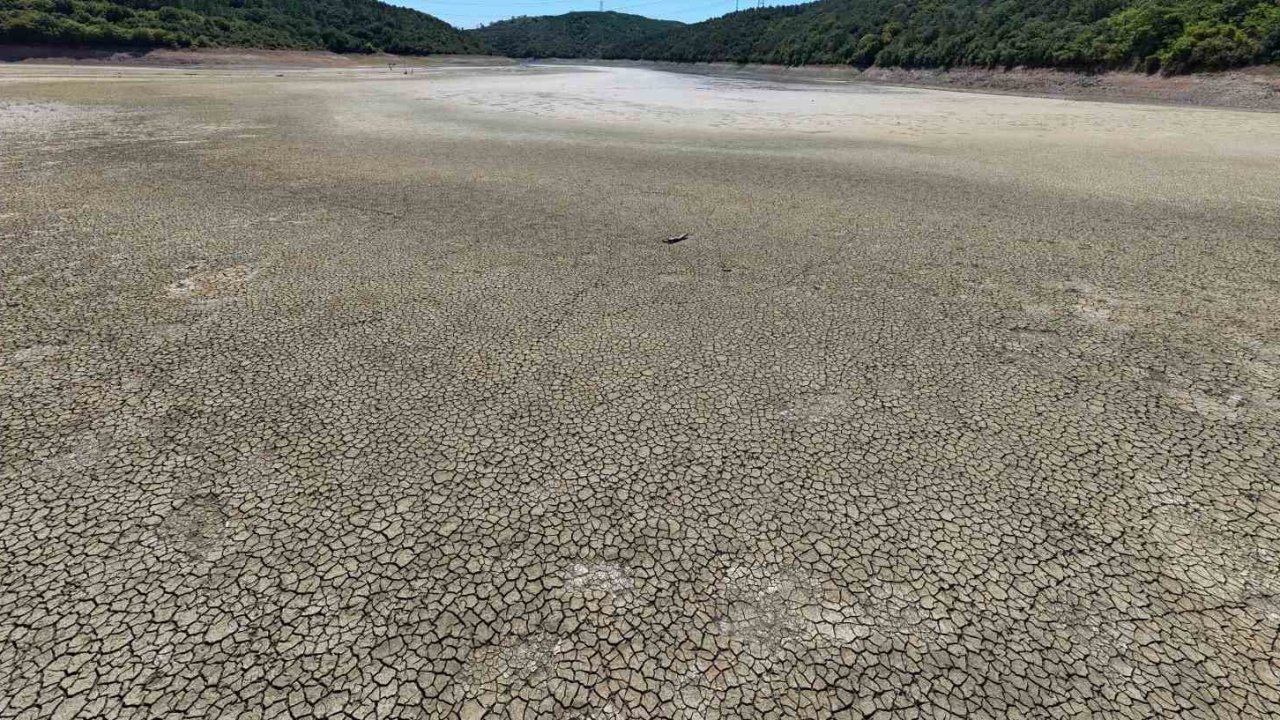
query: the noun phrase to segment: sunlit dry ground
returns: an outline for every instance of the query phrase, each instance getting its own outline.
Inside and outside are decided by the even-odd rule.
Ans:
[[[1016,98],[835,84],[783,85],[622,69],[244,70],[176,70],[20,66],[0,70],[0,717],[546,717],[649,718],[1012,717],[1277,717],[1280,685],[1280,115]]]

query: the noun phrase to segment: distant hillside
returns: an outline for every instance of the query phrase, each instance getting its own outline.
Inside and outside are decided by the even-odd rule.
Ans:
[[[480,52],[480,42],[438,19],[424,13],[371,0],[0,0],[0,42],[138,46],[245,47],[276,49],[326,49],[338,52],[365,52],[382,51],[405,54]]]
[[[614,12],[573,12],[556,16],[524,17],[494,23],[473,31],[492,51],[510,57],[608,58],[626,56],[627,50],[683,25],[673,21],[656,20],[641,16]]]
[[[1280,62],[1280,0],[823,0],[806,5],[747,10],[645,36],[594,37],[572,57],[607,57],[680,61],[727,61],[792,65],[831,64],[925,67],[977,66],[987,67],[1036,66],[1083,70],[1124,69],[1178,73]],[[556,18],[528,18],[507,29],[506,47],[520,47],[519,29],[539,30],[555,26]],[[576,47],[567,42],[556,55]]]

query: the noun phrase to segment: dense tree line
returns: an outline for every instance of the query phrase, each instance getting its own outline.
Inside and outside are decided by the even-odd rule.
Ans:
[[[747,10],[689,25],[612,12],[513,19],[465,34],[427,14],[370,0],[0,0],[0,42],[106,45],[328,49],[341,52],[460,53],[489,51],[512,56],[625,58],[682,61],[721,61],[787,64],[836,64],[916,67],[985,66],[1045,66],[1085,70],[1128,69],[1174,73],[1280,62],[1280,0],[825,0],[805,5]]]
[[[1176,73],[1280,62],[1280,0],[823,0],[812,4],[741,11],[696,24],[675,26],[656,34],[629,32],[610,43],[579,43],[555,37],[559,33],[586,34],[587,18],[566,26],[553,18],[526,18],[504,29],[501,22],[483,30],[491,36],[504,35],[503,47],[555,50],[551,52],[514,52],[518,55],[550,55],[683,61],[720,61],[786,64],[845,64],[859,66],[945,67],[966,65],[987,67],[1042,66],[1083,70],[1124,69]],[[507,29],[538,38],[537,44],[521,45]]]
[[[673,21],[656,20],[641,16],[612,12],[573,12],[562,15],[539,17],[521,17],[494,23],[473,31],[493,52],[510,57],[558,57],[565,58],[588,57],[609,57],[613,47],[634,47],[682,25]]]
[[[480,41],[427,14],[371,0],[1,0],[0,5],[0,41],[14,43],[40,43],[119,46],[251,47],[274,49],[327,49],[340,52],[367,52],[382,51],[407,54],[480,52]]]

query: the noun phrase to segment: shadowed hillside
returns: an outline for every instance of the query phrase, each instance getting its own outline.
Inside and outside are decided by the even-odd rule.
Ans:
[[[0,42],[111,46],[249,47],[273,49],[326,49],[338,52],[385,52],[412,54],[479,52],[481,43],[431,15],[370,0],[117,0],[5,0],[0,6]]]

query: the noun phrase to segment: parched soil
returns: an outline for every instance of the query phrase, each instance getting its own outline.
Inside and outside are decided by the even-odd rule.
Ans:
[[[1280,111],[1280,67],[1265,66],[1246,70],[1174,76],[1117,72],[1086,74],[1040,69],[1021,68],[1004,71],[973,69],[954,69],[946,71],[912,71],[874,68],[861,73],[860,79],[874,82],[967,90],[1077,99],[1176,104]]]
[[[317,67],[291,72],[255,62],[236,67],[14,63],[0,74],[0,718],[810,718],[1275,718],[1280,698],[1280,113],[963,92],[865,82],[785,82],[761,76],[659,72],[639,67]]]
[[[791,67],[745,64],[713,63],[700,64],[657,62],[601,61],[605,65],[629,67],[649,67],[673,72],[776,81],[831,83],[859,82],[892,86],[923,87],[962,91],[1098,101],[1166,104],[1280,111],[1280,66],[1264,66],[1232,71],[1172,76],[1126,72],[1085,73],[1037,68],[1015,68],[1000,70],[976,68],[928,69],[883,68],[875,67],[862,70],[845,66],[809,66]],[[574,64],[578,61],[549,60],[550,64]]]
[[[539,62],[548,65],[580,65],[586,62],[600,66],[652,68],[671,72],[796,83],[814,82],[831,83],[853,82],[1031,96],[1121,102],[1152,103],[1280,111],[1280,66],[1261,66],[1225,72],[1172,76],[1123,72],[1086,73],[1036,68],[987,69],[979,68],[928,69],[878,68],[858,69],[845,66],[808,66],[790,67],[748,64],[562,60],[548,59]],[[381,53],[368,55],[310,51],[246,49],[104,49],[81,47],[0,44],[0,61],[142,67],[328,69],[385,68],[389,62],[402,70],[409,67],[497,67],[518,65],[518,61],[498,56],[470,55],[403,56]]]

